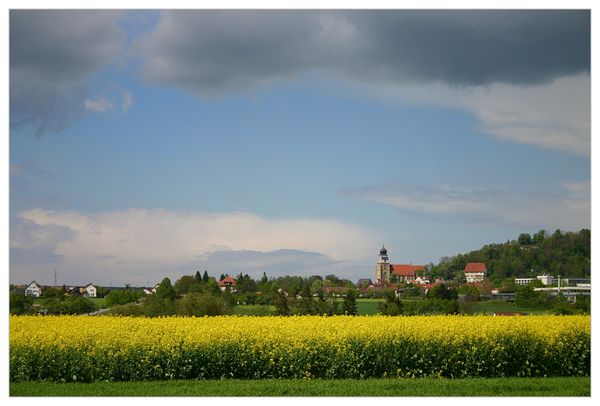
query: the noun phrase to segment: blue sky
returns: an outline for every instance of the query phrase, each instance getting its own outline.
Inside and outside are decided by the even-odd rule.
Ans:
[[[384,242],[392,262],[422,264],[543,229],[577,230],[590,227],[590,131],[589,12],[546,12],[531,12],[330,12],[117,12],[11,11],[10,178],[10,281],[52,283],[55,268],[63,283],[149,284],[206,269],[211,275],[246,273],[255,276],[334,274],[353,279],[372,277],[378,250]]]

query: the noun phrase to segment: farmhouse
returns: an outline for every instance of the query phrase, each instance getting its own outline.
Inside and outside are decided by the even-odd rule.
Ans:
[[[222,280],[218,282],[218,284],[221,290],[224,291],[228,289],[231,291],[234,291],[237,284],[237,281],[233,278],[231,276],[227,275]]]
[[[41,296],[42,292],[42,286],[37,283],[36,281],[33,281],[26,287],[25,292],[25,296],[37,297]]]
[[[376,265],[375,276],[376,284],[381,284],[385,282],[389,282],[391,277],[394,275],[399,283],[413,283],[416,277],[415,272],[426,269],[423,265],[401,264],[390,264],[386,248],[383,246],[380,252]]]
[[[466,279],[466,283],[471,283],[482,282],[485,276],[486,269],[486,265],[483,263],[468,263],[465,267],[464,272]]]
[[[83,287],[82,289],[82,293],[84,297],[88,297],[95,298],[97,297],[97,289],[93,284],[89,283],[89,284]]]

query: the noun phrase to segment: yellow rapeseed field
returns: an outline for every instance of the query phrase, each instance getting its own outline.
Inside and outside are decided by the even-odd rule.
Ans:
[[[70,381],[150,379],[217,378],[229,377],[244,378],[294,377],[311,378],[349,378],[419,376],[513,376],[590,375],[590,316],[527,316],[503,317],[481,316],[421,316],[407,317],[367,316],[363,317],[341,316],[244,317],[232,316],[195,318],[191,317],[148,318],[69,316],[11,316],[10,321],[10,372],[12,381],[47,379]]]

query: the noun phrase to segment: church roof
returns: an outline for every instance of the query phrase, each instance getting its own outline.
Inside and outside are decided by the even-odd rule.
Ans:
[[[425,268],[423,265],[401,264],[391,264],[392,273],[397,275],[400,276],[413,276],[415,275],[415,271],[422,270]]]

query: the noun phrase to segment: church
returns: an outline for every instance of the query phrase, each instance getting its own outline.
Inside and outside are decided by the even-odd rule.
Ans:
[[[381,284],[385,282],[390,282],[390,278],[394,275],[399,283],[413,283],[416,277],[415,272],[420,270],[424,270],[425,266],[421,265],[403,264],[390,264],[386,248],[383,246],[380,251],[375,270],[375,284]]]

